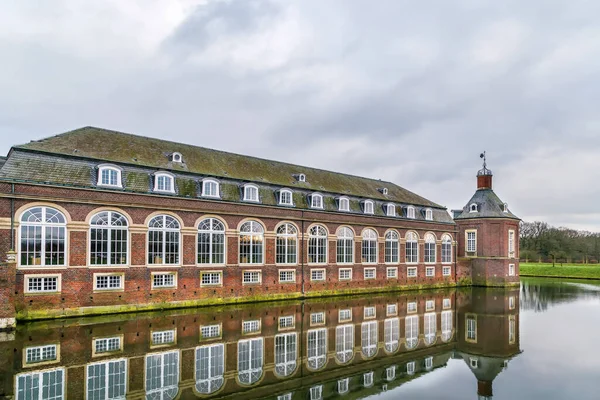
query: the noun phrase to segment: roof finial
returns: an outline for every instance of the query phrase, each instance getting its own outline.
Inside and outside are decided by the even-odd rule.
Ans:
[[[488,169],[487,168],[487,162],[486,155],[486,151],[482,152],[479,157],[483,159],[483,167],[482,169],[478,171],[478,176],[483,175],[492,175],[492,171]]]
[[[484,151],[484,152],[480,154],[480,158],[484,159],[483,160],[483,168],[484,170],[487,169],[486,158],[486,151]]]

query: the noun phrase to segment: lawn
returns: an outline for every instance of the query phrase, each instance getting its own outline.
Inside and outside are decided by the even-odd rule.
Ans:
[[[520,263],[520,275],[525,276],[552,277],[577,278],[600,279],[600,265],[571,265],[563,264],[562,266],[558,262],[553,268],[552,264],[526,263]]]

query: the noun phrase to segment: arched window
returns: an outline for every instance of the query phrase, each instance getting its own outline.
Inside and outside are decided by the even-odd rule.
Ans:
[[[316,225],[311,227],[309,231],[308,256],[308,263],[323,264],[327,263],[327,230],[322,225]]]
[[[388,231],[385,237],[385,263],[399,263],[399,234],[395,231]]]
[[[425,212],[425,219],[429,221],[432,221],[433,219],[433,213],[431,209],[426,209]]]
[[[424,255],[424,259],[425,263],[436,263],[436,237],[430,233],[425,234]]]
[[[275,335],[275,373],[280,376],[285,377],[290,375],[295,371],[297,364],[297,333],[289,333],[287,334]]]
[[[473,213],[478,212],[478,207],[476,203],[472,203],[471,205],[470,203],[470,212]]]
[[[148,240],[148,264],[179,264],[180,232],[180,224],[174,217],[167,215],[160,215],[151,219],[149,223]]]
[[[255,202],[259,202],[259,191],[257,186],[249,184],[248,184],[244,186],[244,195],[243,200],[246,201]]]
[[[224,344],[220,343],[216,344],[197,347],[195,353],[195,386],[197,391],[202,394],[210,394],[215,392],[222,387],[224,380],[225,365],[224,352]]]
[[[452,311],[448,310],[449,311],[442,311],[441,316],[441,337],[442,341],[446,342],[451,339],[452,335],[453,323],[453,315]]]
[[[377,352],[378,336],[377,321],[372,321],[368,322],[363,322],[361,325],[361,346],[364,357],[369,358],[375,356]]]
[[[384,342],[385,350],[389,353],[393,353],[398,350],[399,346],[400,329],[398,317],[384,320]]]
[[[389,216],[393,217],[396,216],[396,208],[394,204],[393,204],[390,203],[385,205],[386,211],[386,215]]]
[[[64,215],[59,211],[50,207],[34,207],[25,211],[21,216],[20,233],[20,265],[25,266],[64,266],[66,254],[65,248],[66,242],[66,220]]]
[[[154,399],[167,400],[174,399],[177,395],[179,387],[179,351],[170,352],[147,355],[146,360],[145,382],[146,394],[146,399]]]
[[[175,152],[171,154],[171,161],[174,162],[179,163],[183,162],[182,156],[181,153]]]
[[[365,200],[363,204],[364,209],[363,207],[364,214],[374,214],[374,205],[373,201],[369,200]]]
[[[285,205],[292,206],[293,204],[293,195],[291,190],[285,189],[283,189],[279,191],[279,205]]]
[[[245,385],[250,385],[256,383],[261,378],[263,371],[263,337],[246,340],[240,340],[238,343],[238,376],[239,382]]]
[[[412,232],[408,232],[406,235],[406,263],[418,263],[418,237],[416,233]]]
[[[220,198],[219,184],[216,180],[208,179],[206,179],[202,181],[202,196],[207,197]]]
[[[276,263],[281,264],[297,264],[297,229],[293,224],[285,223],[277,228],[276,251]]]
[[[338,230],[337,237],[337,263],[347,264],[351,264],[354,262],[353,258],[354,250],[354,236],[353,232],[350,228],[346,227],[342,227]]]
[[[374,264],[377,263],[377,243],[378,235],[374,230],[370,229],[365,229],[362,234],[362,263]]]
[[[308,330],[307,335],[307,355],[308,353],[307,362],[309,369],[315,370],[320,369],[325,366],[327,354],[327,331],[324,327],[320,329],[316,329]]]
[[[124,265],[128,263],[128,223],[126,217],[119,213],[114,211],[103,211],[96,214],[91,218],[90,241],[90,261],[91,265]]]
[[[341,363],[346,363],[353,359],[354,353],[354,325],[349,324],[347,325],[340,325],[336,327],[336,359]]]
[[[198,227],[197,250],[198,248],[197,261],[198,264],[225,264],[225,228],[223,224],[220,220],[213,218],[206,218],[199,223]]]
[[[98,179],[97,181],[99,186],[118,187],[122,187],[121,173],[121,169],[115,166],[107,165],[102,165],[98,167]]]
[[[311,208],[319,209],[323,209],[323,196],[320,194],[315,193],[310,196],[311,198]]]
[[[405,319],[406,348],[410,350],[415,348],[418,344],[419,326],[419,318],[417,314],[412,316],[407,316]]]
[[[442,237],[441,251],[442,253],[441,252],[442,263],[451,263],[452,261],[452,239],[450,235],[446,234]]]
[[[339,211],[350,211],[349,200],[348,198],[343,197],[339,199]]]
[[[435,343],[436,339],[436,331],[437,327],[436,320],[436,313],[426,313],[424,316],[424,340],[426,345],[431,345]]]
[[[415,208],[412,206],[408,206],[407,209],[407,218],[414,219],[415,219]]]
[[[240,241],[239,264],[263,264],[263,259],[264,229],[261,224],[256,221],[246,221],[240,228]]]
[[[174,177],[172,174],[164,172],[155,173],[154,180],[155,178],[154,191],[161,192],[175,193],[174,184]]]

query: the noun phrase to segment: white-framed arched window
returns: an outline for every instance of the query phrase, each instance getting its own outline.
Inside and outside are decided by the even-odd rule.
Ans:
[[[426,209],[425,212],[425,219],[429,221],[432,221],[433,219],[433,213],[432,209]]]
[[[469,207],[469,212],[473,213],[478,212],[478,207],[476,203],[471,203]]]
[[[307,331],[307,364],[310,370],[317,370],[322,368],[325,366],[327,355],[327,329],[323,328],[318,329],[312,329]]]
[[[291,190],[287,189],[281,189],[279,192],[279,205],[293,206],[293,194]]]
[[[385,263],[399,263],[399,234],[395,231],[390,231],[386,233],[385,240]]]
[[[166,172],[158,172],[154,174],[154,191],[156,192],[175,193],[175,184],[174,186],[175,179],[174,175],[170,173]]]
[[[284,223],[277,228],[276,235],[276,263],[281,264],[297,264],[297,258],[298,234],[296,227],[290,223]]]
[[[241,224],[239,235],[239,264],[263,264],[264,236],[264,228],[259,222],[251,220]]]
[[[145,359],[145,382],[146,398],[151,399],[170,400],[176,398],[179,390],[179,374],[180,372],[179,351],[170,351],[170,352],[151,354],[147,355]]]
[[[170,157],[172,162],[181,163],[183,162],[182,155],[181,153],[177,152],[173,152]]]
[[[256,383],[261,377],[263,373],[263,337],[245,340],[240,340],[238,343],[238,377],[240,384],[249,385]]]
[[[441,253],[442,263],[451,263],[452,261],[452,238],[449,234],[445,234],[442,236]]]
[[[339,211],[350,211],[350,203],[349,199],[345,197],[341,197],[338,201],[339,201]]]
[[[289,376],[295,371],[297,364],[297,333],[288,333],[286,334],[280,334],[275,336],[275,372],[278,376],[285,377]]]
[[[323,200],[323,196],[318,193],[314,193],[310,195],[310,207],[316,209],[323,209],[324,207]]]
[[[215,392],[221,388],[224,383],[225,361],[225,354],[224,343],[215,344],[197,347],[195,351],[195,386],[197,391],[202,394],[210,394]]]
[[[418,235],[414,232],[408,232],[406,235],[406,241],[405,245],[406,251],[406,263],[410,263],[414,264],[418,262]]]
[[[59,211],[51,207],[41,206],[28,209],[21,215],[20,222],[20,246],[19,251],[20,265],[25,266],[62,266],[66,265],[66,217]]]
[[[337,252],[336,259],[337,263],[342,264],[352,264],[354,261],[354,233],[350,228],[346,227],[342,227],[338,229],[337,236],[337,247],[336,245]]]
[[[374,202],[370,200],[367,200],[363,202],[363,210],[364,214],[374,214]]]
[[[225,227],[222,221],[215,218],[205,218],[198,225],[197,250],[197,264],[225,264]]]
[[[362,233],[362,263],[371,264],[377,263],[377,251],[378,243],[377,245],[378,237],[377,232],[372,229],[365,229]]]
[[[148,226],[148,264],[179,264],[180,254],[180,225],[176,218],[169,215],[158,215],[151,219]]]
[[[385,211],[387,216],[394,217],[396,216],[396,207],[394,204],[390,203],[389,203],[385,205]]]
[[[113,187],[122,188],[122,171],[119,167],[112,165],[99,165],[98,168],[98,172],[97,185],[100,186]]]
[[[399,346],[400,331],[399,318],[391,318],[384,321],[384,344],[385,350],[389,353],[393,353],[398,350]]]
[[[345,325],[338,325],[336,328],[336,358],[339,362],[343,364],[348,362],[353,359],[354,353],[354,325],[350,324]]]
[[[425,313],[424,316],[424,340],[426,345],[433,345],[436,341],[436,333],[437,327],[436,320],[437,318],[436,313]]]
[[[252,184],[246,184],[243,188],[243,195],[244,193],[243,199],[244,201],[255,202],[259,202],[259,190],[257,186]]]
[[[415,208],[412,206],[408,206],[406,209],[406,217],[411,219],[415,219]]]
[[[431,233],[427,233],[424,238],[424,263],[436,263],[436,239],[435,235]]]
[[[406,348],[410,350],[415,348],[418,344],[419,326],[419,318],[417,314],[412,316],[407,316],[405,319]]]
[[[371,321],[369,322],[363,322],[361,325],[361,348],[363,356],[367,358],[373,357],[377,354],[378,336],[378,329],[377,321]]]
[[[103,211],[92,216],[90,223],[90,265],[124,265],[128,263],[128,222],[126,217],[118,212],[114,211]]]
[[[202,182],[202,197],[220,198],[219,182],[213,179],[204,179]]]
[[[313,225],[309,230],[308,257],[308,262],[314,264],[323,264],[327,263],[327,231],[325,227],[321,225]]]

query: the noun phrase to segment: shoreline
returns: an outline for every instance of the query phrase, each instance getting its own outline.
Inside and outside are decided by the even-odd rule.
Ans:
[[[520,277],[535,278],[549,278],[568,279],[589,280],[596,281],[600,281],[600,278],[596,277],[580,277],[574,276],[552,275],[548,275],[526,274],[522,274],[521,272]]]

